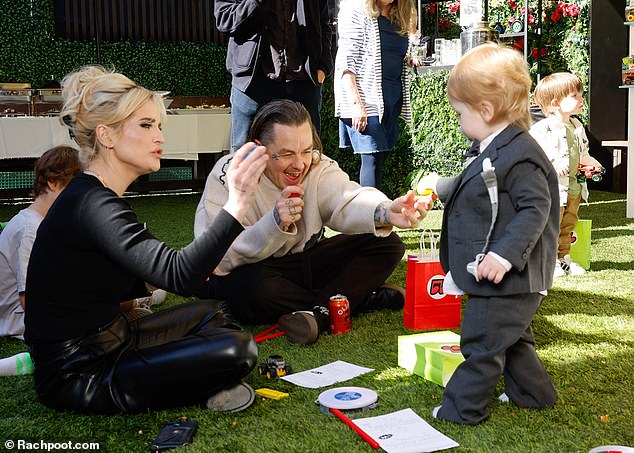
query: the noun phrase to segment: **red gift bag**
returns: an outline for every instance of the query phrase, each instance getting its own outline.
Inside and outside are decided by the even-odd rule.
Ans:
[[[461,296],[448,295],[443,292],[443,286],[445,275],[440,264],[437,246],[439,239],[439,234],[427,229],[422,232],[420,243],[420,254],[408,256],[406,280],[406,293],[404,311],[404,325],[411,329],[420,330],[445,328],[457,328],[460,324]]]

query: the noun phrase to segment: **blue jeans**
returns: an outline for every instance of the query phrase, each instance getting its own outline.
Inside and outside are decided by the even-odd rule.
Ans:
[[[365,186],[374,187],[380,190],[382,179],[382,170],[384,162],[388,155],[389,151],[383,152],[367,153],[361,154],[361,166],[359,180],[360,178],[360,185]]]
[[[232,122],[231,135],[231,151],[234,152],[247,141],[248,133],[252,121],[259,106],[259,104],[244,93],[236,88],[232,86],[230,99],[231,105],[231,118]]]
[[[232,152],[236,150],[246,142],[251,123],[259,107],[275,99],[287,99],[299,102],[306,107],[318,132],[320,131],[320,112],[322,99],[321,86],[317,86],[309,80],[302,81],[281,82],[255,76],[246,93],[232,86],[230,101],[232,120],[231,145]]]

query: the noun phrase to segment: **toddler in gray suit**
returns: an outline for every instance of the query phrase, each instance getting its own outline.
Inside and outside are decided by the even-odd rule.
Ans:
[[[555,389],[535,350],[531,322],[552,282],[559,225],[558,221],[559,199],[556,172],[541,148],[527,132],[531,122],[529,111],[529,94],[531,83],[526,64],[519,52],[488,42],[469,51],[451,71],[447,88],[449,101],[458,115],[461,129],[474,143],[473,154],[460,175],[446,178],[431,174],[422,180],[417,189],[433,189],[445,206],[440,247],[440,261],[447,275],[444,285],[444,293],[469,295],[463,316],[460,347],[466,360],[456,369],[443,394],[442,405],[434,409],[433,414],[437,418],[465,424],[477,424],[489,416],[488,404],[502,375],[504,376],[505,398],[521,407],[544,408],[554,406],[557,397]]]

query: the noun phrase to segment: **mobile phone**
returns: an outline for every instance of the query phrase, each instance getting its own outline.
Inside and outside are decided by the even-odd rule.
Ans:
[[[182,422],[177,422],[169,423],[163,426],[156,437],[153,441],[150,447],[150,451],[155,452],[161,452],[177,448],[185,445],[190,444],[198,428],[198,423],[194,421],[186,421]]]

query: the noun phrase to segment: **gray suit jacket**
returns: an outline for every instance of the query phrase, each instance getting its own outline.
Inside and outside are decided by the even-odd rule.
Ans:
[[[555,171],[542,149],[529,134],[514,126],[507,126],[492,142],[459,176],[439,179],[436,192],[445,205],[440,246],[440,260],[445,273],[450,270],[455,283],[467,293],[485,297],[537,292],[551,288],[556,257],[559,229],[559,198]],[[467,263],[473,261],[477,253],[481,253],[491,224],[491,205],[486,187],[481,176],[482,162],[487,156],[491,161],[497,176],[499,199],[498,217],[487,248],[512,263],[512,268],[497,285],[485,280],[478,282],[466,270]]]

